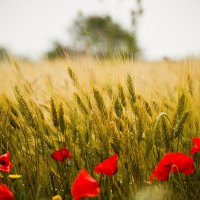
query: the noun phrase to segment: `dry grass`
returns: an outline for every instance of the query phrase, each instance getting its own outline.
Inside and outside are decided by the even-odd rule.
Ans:
[[[67,74],[67,67],[72,68],[76,74],[81,84],[86,90],[91,87],[91,84],[97,84],[100,88],[105,84],[114,84],[119,82],[123,83],[126,78],[127,74],[129,74],[134,77],[134,81],[136,92],[147,98],[151,98],[156,91],[161,95],[167,97],[169,92],[177,91],[180,87],[187,87],[188,82],[186,81],[188,78],[195,83],[195,85],[199,84],[198,82],[200,71],[199,64],[200,60],[173,61],[161,61],[155,62],[133,61],[118,59],[106,60],[102,61],[92,58],[81,58],[77,59],[69,59],[50,62],[31,63],[20,61],[14,61],[11,63],[0,63],[0,81],[1,91],[10,94],[15,84],[23,83],[24,80],[28,81],[31,85],[35,96],[41,99],[45,97],[38,96],[43,92],[48,93],[50,88],[48,87],[52,87],[60,92],[64,95],[70,94],[73,89],[71,86],[69,78]]]

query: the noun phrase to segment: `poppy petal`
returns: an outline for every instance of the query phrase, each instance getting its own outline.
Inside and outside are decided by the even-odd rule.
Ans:
[[[117,162],[118,156],[118,154],[115,154],[112,156],[100,163],[96,166],[95,167],[94,169],[96,173],[100,174],[102,173],[108,176],[111,176],[115,174],[118,170]]]
[[[197,152],[200,151],[200,138],[193,138],[192,140],[194,144],[190,151],[190,154],[193,155]]]
[[[6,153],[1,156],[0,157],[0,170],[3,171],[10,173],[11,167],[12,167],[12,163],[10,161],[10,153],[8,152]]]
[[[14,195],[13,194],[5,184],[4,184],[0,186],[0,200],[14,200]]]
[[[76,178],[72,185],[71,192],[74,198],[74,200],[77,200],[82,197],[93,197],[97,196],[100,191],[100,189],[97,181],[91,177],[89,173],[88,173],[86,169],[82,169]]]
[[[60,148],[59,150],[53,152],[51,156],[52,158],[56,160],[63,161],[67,158],[72,158],[72,155],[69,150],[65,147],[62,147],[64,148]]]
[[[170,172],[174,173],[181,172],[179,173],[183,173],[186,175],[192,174],[195,171],[194,166],[194,162],[193,158],[190,157],[183,153],[174,153],[168,152],[170,153],[166,153],[165,155],[158,164],[153,171],[149,178],[150,181],[152,181],[153,177],[157,179],[158,181],[161,180],[168,180]]]

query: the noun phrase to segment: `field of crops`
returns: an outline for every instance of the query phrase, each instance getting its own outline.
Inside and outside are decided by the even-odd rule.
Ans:
[[[117,58],[108,60],[100,60],[92,58],[80,58],[78,59],[69,59],[52,62],[47,62],[32,63],[16,60],[0,63],[0,156],[1,183],[8,187],[0,189],[6,193],[9,189],[12,193],[8,199],[13,199],[12,195],[18,200],[61,200],[85,198],[111,200],[150,200],[199,199],[200,193],[199,181],[200,177],[200,139],[198,141],[200,125],[200,60],[194,59],[179,61],[170,61],[150,62],[125,60]]]

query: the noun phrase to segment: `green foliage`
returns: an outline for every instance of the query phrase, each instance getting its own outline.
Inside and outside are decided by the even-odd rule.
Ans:
[[[127,57],[135,57],[139,51],[137,44],[136,39],[135,33],[123,29],[120,25],[116,23],[108,16],[103,17],[99,16],[92,16],[86,17],[80,14],[73,24],[73,33],[76,37],[75,38],[75,44],[77,44],[77,48],[79,48],[94,54],[105,56],[120,55]]]
[[[52,50],[50,50],[46,53],[45,58],[46,56],[49,60],[53,60],[59,58],[65,58],[67,54],[68,50],[65,46],[57,42],[55,43],[54,44]]]
[[[8,52],[5,48],[1,47],[0,48],[0,61],[10,61],[9,54]]]
[[[44,58],[46,58],[51,61],[53,60],[60,59],[64,59],[68,57],[73,57],[77,56],[84,55],[84,51],[77,50],[72,47],[67,46],[63,44],[60,42],[54,42],[52,49],[49,50],[44,54]]]

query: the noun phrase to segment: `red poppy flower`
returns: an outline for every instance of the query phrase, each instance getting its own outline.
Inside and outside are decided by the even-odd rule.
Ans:
[[[108,176],[111,176],[115,174],[118,170],[117,162],[118,156],[118,154],[115,154],[112,156],[100,163],[96,166],[95,167],[94,169],[96,173],[100,174],[102,173]]]
[[[165,154],[165,155],[158,164],[156,168],[154,169],[152,174],[149,178],[150,181],[152,181],[153,177],[157,179],[158,180],[168,180],[168,179],[170,172],[176,173],[179,172],[188,175],[193,173],[195,169],[194,168],[194,162],[193,158],[190,157],[183,153],[169,153],[171,152]]]
[[[82,197],[93,197],[97,196],[100,191],[100,189],[97,181],[91,177],[89,173],[88,173],[86,169],[82,169],[76,178],[72,185],[71,191],[74,198],[74,200],[78,200]]]
[[[7,186],[4,184],[2,185],[0,185],[0,200],[14,200],[14,196]]]
[[[151,182],[154,176],[157,180],[168,180],[168,179],[170,172],[171,168],[170,165],[169,160],[168,160],[165,158],[163,158],[158,164],[156,168],[153,171],[153,172],[149,178],[149,179]]]
[[[0,170],[3,171],[10,173],[11,167],[12,167],[12,163],[10,161],[10,153],[8,152],[6,153],[1,156],[0,157]]]
[[[193,138],[192,140],[194,144],[190,151],[190,152],[193,156],[196,152],[200,151],[200,138]]]
[[[63,161],[67,158],[72,158],[72,155],[69,150],[65,147],[62,147],[64,148],[60,148],[59,150],[53,152],[51,156],[52,158],[56,160]]]

